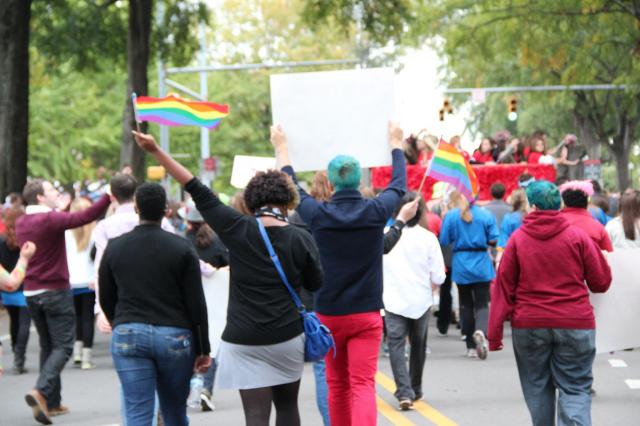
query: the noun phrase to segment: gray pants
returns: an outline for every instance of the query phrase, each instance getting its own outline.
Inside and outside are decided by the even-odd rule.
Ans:
[[[590,389],[593,381],[592,367],[595,356],[595,329],[522,329],[514,328],[512,332],[515,355],[522,389],[532,420],[533,426],[543,426],[554,425],[557,392],[557,426],[591,426],[591,400]]]
[[[422,397],[422,378],[426,356],[429,309],[420,318],[416,319],[407,318],[387,311],[385,313],[385,319],[390,360],[393,374],[397,389],[395,395],[398,400],[407,399],[413,400]],[[410,348],[409,366],[408,370],[405,358],[405,348],[407,337],[409,338]]]
[[[71,290],[64,290],[60,291],[48,291],[44,293],[26,298],[32,320],[38,332],[40,348],[40,369],[36,387],[47,401],[48,408],[55,408],[61,406],[61,383],[60,374],[72,353],[75,337],[75,313],[73,299]]]

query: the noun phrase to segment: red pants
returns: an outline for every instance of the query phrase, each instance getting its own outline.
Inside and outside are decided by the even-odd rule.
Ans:
[[[382,319],[379,311],[348,315],[336,316],[317,315],[320,319],[331,331],[334,337],[336,345],[336,358],[333,357],[333,350],[326,357],[326,374],[329,393],[329,411],[331,426],[365,426],[376,425],[377,417],[375,379],[379,349],[382,336]]]

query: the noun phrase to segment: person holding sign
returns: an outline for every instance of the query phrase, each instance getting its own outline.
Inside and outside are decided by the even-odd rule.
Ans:
[[[330,353],[326,356],[330,422],[334,426],[357,425],[376,425],[375,373],[382,334],[382,279],[383,235],[385,224],[393,214],[406,190],[405,158],[402,150],[403,132],[396,124],[389,123],[388,136],[393,162],[392,180],[387,188],[374,199],[364,199],[358,190],[360,183],[360,164],[354,157],[340,155],[332,159],[327,168],[329,181],[335,192],[328,202],[317,201],[299,186],[300,203],[296,210],[310,229],[318,245],[326,279],[317,294],[315,308],[319,318],[333,333],[336,345],[336,354]],[[297,182],[294,170],[289,160],[287,138],[281,126],[272,126],[271,140],[276,152],[277,165]]]

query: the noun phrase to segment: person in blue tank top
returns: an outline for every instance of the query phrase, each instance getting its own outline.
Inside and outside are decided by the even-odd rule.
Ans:
[[[444,246],[453,243],[452,279],[458,286],[460,301],[462,332],[466,336],[467,356],[486,359],[488,353],[486,339],[486,334],[488,319],[489,285],[496,275],[492,260],[488,251],[489,247],[496,245],[499,234],[495,218],[489,211],[468,202],[464,197],[460,197],[460,208],[455,208],[446,214],[443,223],[440,236],[440,243]],[[452,196],[458,196],[455,192]]]

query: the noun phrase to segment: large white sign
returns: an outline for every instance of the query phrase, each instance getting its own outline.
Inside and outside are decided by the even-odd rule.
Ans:
[[[291,163],[296,171],[306,171],[325,170],[330,159],[340,154],[351,155],[358,159],[362,167],[382,166],[392,164],[387,139],[387,126],[389,121],[395,119],[394,82],[394,71],[388,68],[282,74],[271,76],[271,103],[274,123],[281,125],[288,137]]]
[[[220,344],[223,331],[226,325],[226,319],[229,294],[229,268],[225,267],[217,270],[210,276],[202,276],[202,284],[207,306],[209,338],[211,347],[211,356],[216,358]]]
[[[239,189],[244,189],[253,176],[259,171],[266,171],[269,169],[274,169],[276,166],[276,159],[271,157],[261,157],[240,155],[236,155],[234,159],[230,184]]]
[[[619,249],[608,255],[608,260],[612,270],[613,280],[609,290],[602,294],[591,294],[590,300],[594,308],[596,320],[596,349],[598,353],[602,353],[629,348],[640,347],[640,332],[637,327],[640,322],[640,282],[638,278],[638,264],[640,260],[640,249]]]

